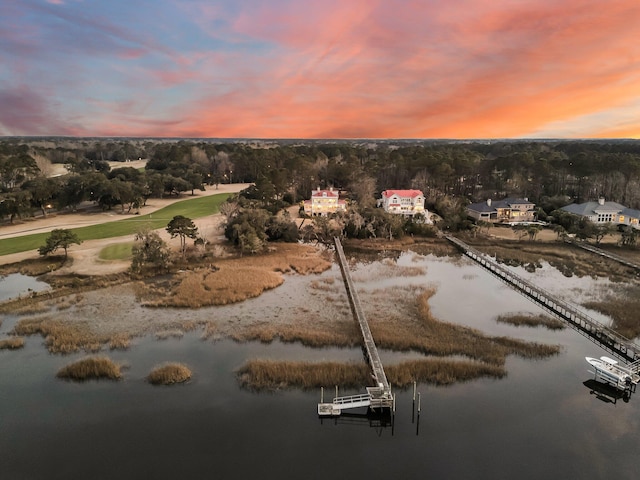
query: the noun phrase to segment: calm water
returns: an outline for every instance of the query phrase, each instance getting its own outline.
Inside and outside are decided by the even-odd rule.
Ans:
[[[23,296],[29,294],[29,292],[34,291],[38,292],[50,288],[48,284],[28,276],[16,273],[4,276],[0,276],[0,301],[16,297],[21,295]]]
[[[502,334],[564,346],[560,356],[536,362],[510,357],[507,364],[509,375],[503,380],[479,380],[446,388],[418,385],[423,407],[418,423],[413,415],[411,391],[398,391],[395,427],[380,428],[359,417],[320,421],[315,414],[320,392],[285,391],[266,395],[239,389],[233,372],[249,357],[360,360],[361,350],[309,349],[293,345],[236,344],[228,341],[208,342],[199,340],[197,332],[178,340],[142,339],[129,351],[110,354],[115,360],[129,363],[124,381],[75,384],[54,379],[56,370],[80,356],[49,356],[38,337],[29,338],[23,351],[0,351],[0,461],[3,479],[137,478],[341,478],[410,478],[539,479],[543,478],[626,479],[638,478],[640,434],[639,397],[610,404],[600,400],[582,383],[591,378],[584,357],[605,353],[571,329],[559,332],[495,324],[495,315],[517,311],[539,313],[534,305],[473,264],[406,255],[397,260],[401,264],[427,266],[426,275],[394,281],[437,283],[438,291],[431,301],[435,315],[444,320],[471,325],[493,335]],[[142,379],[159,361],[186,361],[196,373],[192,383],[178,387],[151,387]],[[575,295],[592,286],[591,280],[569,279],[561,287]],[[357,264],[354,269],[354,278],[377,278],[369,273],[377,264]],[[362,281],[362,288],[378,288],[388,280]],[[397,355],[382,351],[383,361],[397,361]],[[0,335],[9,329],[13,320],[6,317]],[[548,272],[544,282],[554,283],[554,273]]]

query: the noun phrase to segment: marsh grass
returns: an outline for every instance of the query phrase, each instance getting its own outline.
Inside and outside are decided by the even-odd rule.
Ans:
[[[20,306],[14,309],[11,313],[18,315],[32,315],[41,314],[50,311],[50,306],[45,303],[39,302],[41,303],[28,303]]]
[[[82,301],[84,297],[80,294],[75,294],[77,295],[72,295],[59,298],[51,303],[60,311],[67,310],[73,306],[78,304]]]
[[[628,277],[628,269],[614,261],[593,254],[589,252],[561,242],[543,242],[513,241],[505,240],[493,241],[489,240],[483,241],[468,241],[479,250],[497,258],[497,260],[508,265],[520,265],[532,270],[540,267],[543,260],[547,262],[567,277],[575,276],[609,277],[613,276]]]
[[[341,291],[341,286],[336,284],[334,277],[330,277],[320,280],[314,280],[310,282],[309,287],[314,290],[322,292],[328,292],[337,293]]]
[[[57,257],[37,257],[39,258],[28,259],[18,262],[10,264],[0,265],[0,274],[3,275],[14,273],[22,273],[20,274],[36,277],[49,273],[59,268],[63,265],[60,261],[56,261]],[[20,237],[16,237],[18,240]]]
[[[22,337],[11,337],[11,338],[0,340],[0,350],[6,349],[9,350],[15,350],[24,347],[25,342]]]
[[[130,347],[131,341],[130,335],[122,334],[116,334],[111,337],[109,341],[109,350],[126,350]]]
[[[404,362],[396,365],[391,365],[385,368],[385,372],[391,385],[398,388],[407,388],[415,382],[437,385],[450,385],[455,383],[464,382],[484,377],[495,378],[503,378],[507,373],[503,366],[471,361],[462,361],[443,359],[422,359]]]
[[[247,361],[237,372],[238,381],[242,387],[254,390],[275,390],[287,388],[313,389],[323,386],[338,385],[344,388],[359,388],[367,385],[370,380],[370,372],[368,366],[363,363],[355,363],[351,364],[334,362],[311,363],[295,361],[285,361],[261,360]]]
[[[282,273],[295,271],[300,274],[318,273],[330,268],[331,264],[327,261],[313,248],[295,244],[277,244],[271,252],[261,255],[218,260],[212,267],[180,273],[174,280],[161,285],[151,282],[141,291],[146,306],[163,307],[199,308],[205,306],[230,304],[259,296],[266,290],[276,288],[284,282]]]
[[[365,363],[309,362],[278,361],[268,360],[252,360],[245,363],[237,372],[238,381],[242,387],[258,391],[290,388],[311,389],[336,385],[342,388],[362,388],[371,384],[370,368]],[[507,374],[503,367],[479,362],[441,359],[424,359],[409,361],[386,367],[385,372],[390,383],[395,388],[407,388],[415,382],[439,385],[450,385],[457,382],[468,381],[482,377],[501,378]]]
[[[496,318],[496,322],[519,326],[535,327],[542,326],[551,330],[561,330],[565,328],[565,324],[560,320],[548,316],[543,314],[536,315],[518,314],[511,314],[507,315],[501,315]]]
[[[95,357],[88,357],[67,365],[58,371],[57,376],[59,378],[67,379],[75,381],[83,381],[93,379],[104,379],[117,380],[121,378],[121,367],[117,364],[107,357],[101,356]]]
[[[559,353],[560,347],[556,345],[547,345],[500,337],[489,337],[477,330],[463,326],[442,322],[433,317],[428,301],[435,292],[434,288],[429,288],[418,295],[416,305],[417,322],[406,322],[401,314],[398,319],[386,315],[383,320],[370,320],[370,327],[378,347],[399,351],[416,351],[429,355],[442,356],[462,355],[477,360],[495,365],[503,365],[507,355],[513,354],[526,358],[540,358]]]
[[[179,329],[171,329],[169,330],[165,330],[157,332],[156,333],[155,335],[157,340],[166,340],[170,338],[172,338],[181,339],[184,335],[184,331]]]
[[[231,334],[230,336],[233,340],[238,342],[257,341],[264,343],[269,343],[278,340],[284,343],[291,343],[298,342],[305,346],[317,348],[328,346],[351,347],[358,345],[360,342],[360,335],[354,322],[347,322],[343,324],[334,325],[330,328],[322,327],[315,327],[308,325],[274,325],[268,324],[253,326]]]
[[[640,317],[637,315],[640,310],[640,286],[634,285],[621,289],[620,293],[607,295],[602,301],[593,301],[584,303],[585,307],[598,311],[612,318],[614,322],[613,327],[616,332],[630,339],[640,336]]]
[[[52,286],[51,290],[40,292],[32,292],[32,296],[13,299],[0,303],[0,313],[30,312],[31,311],[39,313],[45,311],[44,305],[50,307],[56,307],[61,310],[80,301],[82,297],[79,293],[118,285],[130,281],[130,277],[126,274],[105,275],[97,277],[91,277],[75,275],[65,275],[47,276],[47,282]]]
[[[45,339],[45,344],[51,353],[61,353],[65,354],[72,353],[82,350],[89,352],[95,352],[100,350],[103,344],[107,343],[111,337],[104,335],[98,335],[90,331],[86,323],[74,322],[73,323],[51,318],[45,317],[28,318],[18,321],[13,330],[14,334],[27,336],[37,334],[42,335]]]
[[[527,358],[542,358],[559,353],[560,346],[542,344],[504,337],[488,337],[477,330],[462,326],[439,321],[433,317],[428,303],[431,296],[435,293],[435,289],[419,290],[416,302],[416,312],[417,320],[410,321],[404,314],[378,316],[369,319],[370,327],[378,347],[395,351],[414,351],[429,355],[441,357],[461,355],[477,361],[495,366],[502,366],[505,362],[506,356],[512,354]],[[229,334],[230,338],[238,342],[257,341],[264,343],[270,343],[277,340],[286,343],[296,342],[309,347],[319,348],[328,346],[353,347],[362,344],[361,334],[355,321],[347,321],[315,325],[289,325],[265,323],[237,330]]]
[[[178,363],[167,363],[156,367],[151,371],[147,377],[148,382],[154,385],[169,385],[186,382],[192,378],[192,372],[186,365]]]
[[[214,321],[209,321],[203,324],[203,331],[201,337],[202,340],[208,340],[217,337],[219,333],[218,325]]]

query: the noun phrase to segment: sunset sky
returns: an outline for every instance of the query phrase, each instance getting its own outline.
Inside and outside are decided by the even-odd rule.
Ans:
[[[0,135],[34,135],[285,138],[585,138],[589,137],[640,138],[640,0],[623,0],[205,0],[4,0],[0,1]]]

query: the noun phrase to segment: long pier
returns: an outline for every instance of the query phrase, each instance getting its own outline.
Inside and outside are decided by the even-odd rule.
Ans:
[[[574,241],[575,240],[564,240],[568,243],[574,246],[591,252],[598,255],[615,261],[621,264],[634,269],[640,272],[640,264],[635,263],[625,258],[610,252],[605,251],[587,243]]]
[[[449,235],[443,236],[469,257],[491,273],[523,295],[550,313],[566,322],[577,331],[613,355],[627,363],[634,373],[638,373],[640,369],[640,346],[629,339],[619,334],[609,327],[595,320],[568,302],[559,299],[550,293],[528,282],[507,268],[499,264],[489,256],[476,250],[457,238]]]
[[[345,409],[362,407],[379,408],[392,408],[394,404],[394,399],[376,346],[349,271],[347,261],[340,240],[335,236],[334,241],[338,263],[340,267],[349,301],[353,315],[359,326],[362,334],[365,356],[372,371],[372,375],[375,380],[375,386],[366,388],[367,394],[339,397],[335,397],[331,403],[323,403],[323,398],[318,405],[318,414],[322,416],[328,415],[333,416],[340,415],[341,411]]]

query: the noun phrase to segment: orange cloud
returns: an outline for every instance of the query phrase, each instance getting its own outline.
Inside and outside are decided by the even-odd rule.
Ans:
[[[603,4],[574,0],[424,2],[417,0],[327,0],[319,3],[289,0],[238,2],[192,2],[178,7],[200,36],[179,48],[163,37],[128,29],[113,21],[98,25],[94,18],[91,26],[112,44],[114,58],[100,91],[85,93],[85,101],[94,109],[90,112],[69,111],[67,129],[83,128],[86,135],[111,135],[229,137],[385,137],[461,138],[543,136],[638,136],[640,116],[628,114],[640,98],[640,45],[637,41],[640,5],[636,0],[617,0]],[[17,29],[5,39],[28,53],[33,46]],[[64,18],[81,25],[84,17],[69,11]]]

